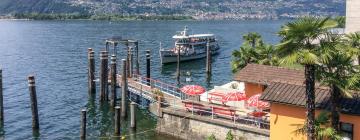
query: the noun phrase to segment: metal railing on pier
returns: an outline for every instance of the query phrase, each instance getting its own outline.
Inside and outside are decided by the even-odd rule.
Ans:
[[[128,86],[129,90],[136,93],[141,96],[150,100],[155,103],[156,101],[158,104],[157,96],[162,96],[153,93],[154,89],[158,89],[163,93],[162,98],[165,99],[159,102],[166,108],[176,111],[181,111],[187,113],[191,113],[191,116],[196,115],[204,117],[207,117],[211,119],[218,120],[225,122],[230,122],[234,124],[244,125],[255,128],[264,129],[269,129],[270,125],[268,121],[258,117],[253,117],[245,115],[239,115],[238,112],[238,110],[234,111],[238,113],[227,113],[229,107],[225,107],[214,104],[202,104],[199,102],[190,102],[187,107],[183,101],[190,101],[188,100],[183,100],[182,96],[184,96],[181,92],[179,88],[173,85],[162,82],[158,80],[153,79],[144,77],[144,76],[133,74],[131,79],[132,80]],[[195,105],[200,103],[204,107],[200,107]],[[219,107],[224,109],[219,111]]]
[[[161,91],[163,93],[174,97],[181,98],[183,94],[182,94],[180,90],[177,86],[165,83],[158,80],[153,79],[142,76],[141,75],[133,74],[132,79],[133,77],[134,81],[143,86],[147,86],[151,88],[152,89],[157,89]]]
[[[270,130],[270,123],[267,121],[259,117],[252,117],[244,115],[240,115],[236,113],[230,115],[222,113],[219,113],[213,110],[215,109],[217,105],[212,105],[204,106],[204,108],[200,108],[199,108],[194,105],[199,103],[194,103],[189,107],[185,107],[184,103],[180,102],[164,102],[166,101],[170,101],[174,99],[165,99],[165,101],[161,101],[161,105],[162,103],[167,108],[171,109],[175,111],[180,111],[184,112],[191,113],[191,115],[196,115],[206,117],[215,120],[215,119],[227,122],[230,122],[234,124],[244,125],[255,128]],[[208,107],[208,109],[204,109],[207,107]]]

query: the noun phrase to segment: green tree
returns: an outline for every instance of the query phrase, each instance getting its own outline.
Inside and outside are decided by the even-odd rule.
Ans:
[[[212,134],[206,139],[209,140],[216,140],[216,138],[214,134]]]
[[[345,28],[346,21],[346,17],[344,16],[338,16],[333,19],[337,22],[338,26],[336,27],[341,28]]]
[[[360,80],[358,74],[358,67],[354,66],[352,62],[353,62],[353,55],[352,50],[353,48],[346,45],[341,42],[339,35],[328,34],[321,40],[320,44],[319,55],[321,59],[320,60],[321,65],[318,66],[317,75],[320,82],[324,85],[330,87],[330,91],[331,97],[330,95],[331,108],[330,106],[331,114],[331,126],[335,131],[339,132],[339,115],[341,106],[340,105],[340,97],[351,97],[350,89],[355,89],[357,84]]]
[[[315,140],[315,69],[318,62],[318,56],[317,48],[319,48],[319,44],[316,42],[330,29],[337,26],[336,22],[329,20],[329,18],[323,18],[325,19],[310,17],[305,17],[292,22],[290,22],[281,27],[281,31],[277,34],[282,38],[281,42],[278,46],[278,55],[282,58],[280,63],[291,64],[298,63],[305,66],[305,71],[306,97],[307,121],[306,119],[307,127],[307,140]]]
[[[320,112],[320,113],[316,118],[314,122],[315,129],[314,138],[315,136],[317,140],[325,140],[329,139],[336,140],[341,140],[342,138],[340,134],[331,127],[329,127],[329,113],[327,112]],[[307,125],[306,123],[304,124],[294,124],[299,127],[298,128],[298,129],[293,132],[298,135],[301,134],[306,134],[307,132]]]
[[[232,134],[230,129],[227,133],[226,138],[224,139],[229,140],[233,140],[234,138],[233,134]]]
[[[244,41],[252,47],[254,48],[259,45],[262,45],[263,43],[261,35],[255,32],[249,32],[249,33],[244,35],[243,38]]]
[[[360,34],[359,32],[355,32],[355,33],[346,34],[345,37],[345,42],[348,46],[349,45],[357,50],[356,52],[357,54],[357,61],[360,66],[360,52],[359,54],[360,50]]]
[[[247,64],[252,63],[258,62],[257,61],[257,57],[256,59],[257,54],[256,53],[255,48],[252,47],[247,45],[243,45],[245,46],[241,46],[239,50],[234,50],[232,54],[233,58],[232,63],[231,61],[232,67],[233,72],[235,72],[239,69],[244,68]]]
[[[232,54],[233,58],[231,63],[232,67],[232,71],[235,72],[239,69],[240,69],[244,68],[247,64],[252,63],[262,64],[267,65],[278,65],[278,58],[276,55],[276,49],[274,49],[274,46],[267,44],[263,43],[261,36],[257,33],[249,33],[249,34],[243,36],[244,42],[242,45],[239,50],[234,50]]]
[[[274,46],[272,45],[266,44],[262,44],[264,45],[257,46],[255,49],[257,57],[257,62],[255,63],[266,65],[271,65],[275,66],[279,65],[279,61],[277,56],[276,54],[276,50]]]

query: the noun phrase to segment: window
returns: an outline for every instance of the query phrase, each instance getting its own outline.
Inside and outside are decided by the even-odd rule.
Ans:
[[[345,123],[341,122],[340,125],[340,130],[343,135],[343,139],[341,140],[353,140],[353,124],[349,123]]]

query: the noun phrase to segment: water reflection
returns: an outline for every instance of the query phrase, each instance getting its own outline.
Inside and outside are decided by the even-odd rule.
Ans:
[[[38,88],[39,96],[38,101],[39,105],[41,136],[52,136],[51,139],[79,139],[80,111],[86,105],[88,112],[88,130],[87,134],[89,139],[99,139],[99,136],[113,136],[113,115],[111,109],[108,105],[100,105],[97,99],[98,93],[88,98],[87,81],[87,48],[91,47],[95,51],[96,71],[99,70],[99,52],[104,46],[104,39],[113,36],[120,35],[126,38],[139,39],[140,55],[140,72],[145,74],[145,50],[151,50],[151,77],[169,83],[175,83],[176,64],[161,66],[158,54],[160,40],[164,47],[173,47],[171,36],[186,25],[194,29],[194,33],[216,33],[217,37],[222,48],[218,56],[213,57],[211,78],[206,78],[205,67],[205,59],[181,63],[182,76],[189,71],[193,80],[188,84],[198,84],[210,88],[214,85],[220,85],[228,82],[232,78],[230,65],[231,53],[234,49],[238,49],[241,43],[241,35],[250,32],[259,32],[264,38],[264,42],[276,43],[279,39],[273,36],[285,21],[124,21],[111,23],[99,21],[0,21],[0,65],[8,72],[4,77],[4,110],[7,114],[5,121],[5,133],[3,133],[7,139],[24,139],[32,137],[31,126],[31,114],[28,105],[29,100],[28,96],[24,76],[33,73],[37,75],[40,83]],[[173,139],[166,136],[158,136],[154,130],[157,121],[147,109],[137,109],[138,126],[135,139],[157,139],[162,140]],[[122,125],[122,134],[128,134],[128,119]],[[125,58],[127,52],[119,49],[118,60]],[[184,75],[180,81],[187,84]],[[146,107],[148,101],[140,99]],[[117,61],[120,67],[122,62]]]
[[[212,78],[212,74],[211,72],[209,76],[206,72],[206,59],[204,58],[202,59],[197,59],[197,60],[181,62],[180,67],[180,86],[186,85],[189,84],[199,84],[208,88],[211,88],[212,84],[211,82]],[[161,75],[165,76],[170,77],[173,79],[176,79],[176,74],[177,64],[175,63],[169,63],[171,64],[166,64],[162,65],[161,70]],[[219,55],[214,55],[212,58],[212,63],[215,63],[218,56]],[[187,80],[186,78],[190,78],[192,80]],[[214,67],[214,65],[211,66]]]

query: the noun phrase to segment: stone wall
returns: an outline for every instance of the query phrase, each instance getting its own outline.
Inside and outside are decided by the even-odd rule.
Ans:
[[[269,130],[260,129],[238,124],[234,124],[229,121],[229,123],[225,123],[222,121],[216,121],[219,119],[214,119],[204,118],[201,116],[195,115],[193,116],[188,113],[182,113],[178,111],[169,111],[162,109],[162,118],[159,117],[158,122],[157,129],[159,133],[175,136],[181,139],[192,140],[204,140],[212,134],[214,134],[217,140],[224,140],[229,130],[236,138],[236,140],[242,139],[245,140],[269,140]]]

